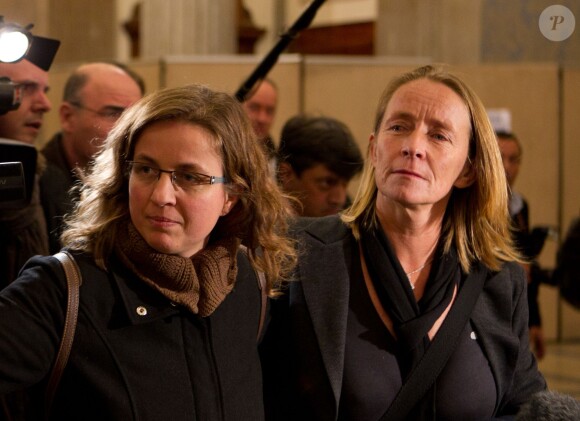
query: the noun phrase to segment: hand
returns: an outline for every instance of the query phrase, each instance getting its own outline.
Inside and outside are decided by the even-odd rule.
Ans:
[[[530,326],[529,331],[530,346],[535,355],[538,360],[540,360],[544,357],[545,353],[545,344],[542,330],[541,326]]]

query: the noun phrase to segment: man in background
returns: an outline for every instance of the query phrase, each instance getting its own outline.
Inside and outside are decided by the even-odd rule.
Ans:
[[[49,78],[48,73],[61,41],[32,35],[32,44],[25,58],[15,63],[0,63],[0,77],[6,78],[14,84],[15,90],[19,93],[20,105],[14,110],[0,110],[0,138],[31,145],[35,144],[43,124],[44,116],[52,108],[47,94],[49,87]],[[48,254],[49,250],[46,221],[40,204],[39,178],[45,167],[44,160],[39,156],[33,164],[37,166],[33,180],[25,180],[26,183],[32,183],[31,196],[26,204],[16,207],[9,207],[0,206],[0,289],[2,289],[16,278],[21,268],[31,256]],[[17,392],[0,396],[0,420],[16,420],[25,419],[27,400],[24,392]]]
[[[59,237],[63,229],[63,217],[71,211],[78,196],[78,191],[70,189],[80,183],[83,173],[99,150],[108,134],[124,110],[144,95],[144,85],[142,79],[128,68],[117,63],[96,62],[82,65],[73,72],[67,81],[64,90],[62,103],[59,109],[61,131],[55,134],[41,151],[49,164],[40,181],[42,195],[41,199],[47,222],[50,242],[50,253],[57,253],[61,248]]]
[[[278,152],[278,179],[283,190],[297,198],[299,202],[296,207],[297,215],[319,217],[338,213],[346,207],[348,202],[347,187],[352,178],[362,171],[363,158],[359,148],[347,126],[334,118],[299,115],[288,120],[283,127]]]
[[[539,283],[538,277],[533,275],[541,270],[532,262],[535,258],[529,226],[529,209],[528,204],[524,197],[513,188],[519,173],[523,151],[520,141],[513,133],[503,132],[497,132],[497,138],[509,188],[509,212],[515,229],[514,234],[515,244],[523,256],[531,262],[522,265],[526,273],[528,284],[529,332],[531,346],[537,358],[542,359],[545,354],[545,343],[543,335],[538,301]]]
[[[39,67],[35,64],[28,60],[24,59],[16,63],[0,63],[0,76],[9,78],[14,84],[18,85],[22,96],[20,106],[15,110],[10,111],[0,116],[0,136],[4,138],[10,139],[33,145],[35,142],[41,128],[43,121],[44,114],[51,109],[51,104],[48,98],[47,93],[49,88],[48,83],[48,72]]]
[[[32,195],[29,204],[15,209],[0,209],[0,290],[15,279],[19,270],[30,257],[39,254],[47,254],[49,250],[46,223],[41,207],[38,183],[38,178],[44,167],[40,159],[37,164],[36,175],[33,181]],[[0,116],[0,137],[31,145],[35,143],[43,123],[44,116],[51,108],[51,104],[47,96],[49,85],[47,67],[43,68],[29,60],[25,59],[15,63],[0,63],[0,77],[7,77],[20,89],[21,99],[19,107]]]
[[[271,129],[276,114],[278,98],[278,91],[277,87],[272,80],[266,78],[257,84],[255,90],[247,100],[242,104],[251,122],[258,139],[264,143],[265,150],[272,165],[275,167],[276,151],[276,147],[271,135]]]

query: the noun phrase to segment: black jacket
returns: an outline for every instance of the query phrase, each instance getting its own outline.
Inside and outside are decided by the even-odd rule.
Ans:
[[[265,386],[269,419],[300,419],[337,420],[342,387],[350,279],[355,272],[353,261],[359,257],[357,244],[348,228],[335,216],[330,217],[303,219],[303,227],[297,234],[303,251],[300,257],[295,279],[290,284],[286,297],[275,304],[274,316],[262,349],[265,367]],[[523,270],[516,263],[509,263],[498,273],[489,271],[481,294],[474,308],[470,321],[476,332],[488,361],[495,381],[497,394],[495,416],[512,415],[536,392],[546,388],[545,381],[539,372],[528,342],[526,286]],[[295,378],[295,383],[283,384],[279,378]],[[292,367],[287,373],[283,367]]]
[[[260,318],[261,296],[256,276],[244,254],[238,253],[239,271],[235,288],[210,317],[202,318],[176,306],[127,271],[113,258],[109,264],[109,273],[98,269],[89,255],[75,255],[83,276],[78,323],[70,358],[54,401],[51,419],[66,420],[262,420],[263,416],[261,369],[257,351],[257,331]],[[63,331],[66,290],[64,273],[58,261],[52,257],[37,257],[29,261],[18,280],[0,293],[0,394],[30,385],[42,383],[51,369]]]
[[[51,254],[58,252],[62,247],[60,240],[60,236],[64,228],[64,216],[68,214],[73,210],[75,202],[79,199],[79,194],[77,190],[70,191],[79,181],[75,174],[66,161],[62,141],[62,133],[58,132],[44,147],[41,152],[46,159],[47,165],[40,179],[40,186],[41,202],[47,225],[49,240],[49,246]]]

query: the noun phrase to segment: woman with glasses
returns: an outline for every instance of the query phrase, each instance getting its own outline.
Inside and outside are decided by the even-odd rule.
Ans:
[[[78,318],[71,354],[52,403],[50,419],[194,420],[263,420],[261,367],[257,351],[266,296],[276,294],[275,282],[286,277],[295,261],[295,251],[286,235],[287,203],[268,173],[267,160],[240,104],[232,96],[195,85],[159,91],[136,103],[124,113],[110,133],[81,190],[81,196],[61,238],[79,266],[82,277]],[[0,394],[35,384],[42,390],[53,365],[62,336],[68,288],[62,266],[55,257],[31,258],[16,281],[0,294]],[[266,284],[259,285],[262,274]]]

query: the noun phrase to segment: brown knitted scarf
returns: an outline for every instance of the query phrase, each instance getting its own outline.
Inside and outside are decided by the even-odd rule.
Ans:
[[[235,237],[214,242],[190,258],[160,253],[149,246],[135,228],[132,223],[128,223],[127,229],[120,229],[116,249],[116,253],[125,265],[142,280],[173,302],[182,305],[195,314],[205,317],[211,315],[233,288],[237,274],[237,264],[236,253],[241,241]]]

